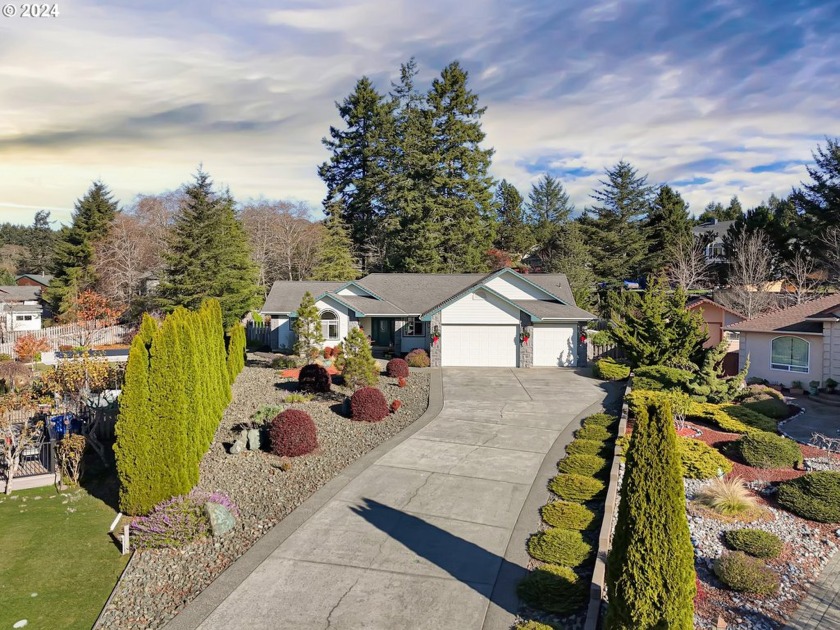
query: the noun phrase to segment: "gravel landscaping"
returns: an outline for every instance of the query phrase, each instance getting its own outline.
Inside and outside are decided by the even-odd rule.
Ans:
[[[342,399],[352,391],[334,384],[332,393],[317,396],[312,402],[282,406],[307,411],[312,417],[318,429],[319,450],[312,454],[292,459],[292,468],[284,473],[279,466],[280,459],[265,450],[231,455],[228,450],[236,435],[238,426],[265,404],[282,404],[284,396],[296,390],[296,382],[282,378],[260,358],[249,355],[249,363],[233,385],[234,400],[226,411],[214,443],[202,462],[199,488],[228,494],[241,510],[241,519],[233,531],[221,538],[198,542],[180,549],[143,551],[135,554],[112,600],[103,614],[98,627],[112,629],[159,628],[271,528],[350,463],[411,424],[424,413],[428,405],[429,371],[413,371],[404,388],[398,388],[396,379],[381,376],[379,385],[389,404],[397,398],[403,403],[399,410],[379,423],[356,422],[340,415]]]

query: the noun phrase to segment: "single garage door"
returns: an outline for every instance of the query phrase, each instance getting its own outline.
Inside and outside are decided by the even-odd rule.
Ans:
[[[533,329],[533,336],[529,343],[533,343],[534,366],[548,366],[555,367],[576,365],[576,325],[535,325]]]
[[[455,325],[451,324],[442,326],[441,336],[442,366],[510,367],[516,367],[518,363],[518,341],[519,327],[515,325]]]

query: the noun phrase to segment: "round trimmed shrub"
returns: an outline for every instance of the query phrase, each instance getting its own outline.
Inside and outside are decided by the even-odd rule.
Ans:
[[[780,484],[777,497],[779,504],[798,516],[810,520],[829,523],[840,522],[840,476],[840,472],[832,471],[817,471]]]
[[[389,408],[384,395],[379,389],[371,387],[365,387],[357,390],[351,397],[351,411],[352,419],[356,421],[377,422],[382,420],[389,415]]]
[[[783,542],[779,537],[772,533],[760,529],[744,528],[745,529],[732,530],[724,532],[723,538],[727,546],[732,549],[738,551],[742,551],[756,558],[777,558],[780,554],[783,548]]]
[[[698,440],[687,438],[677,438],[677,447],[683,471],[683,477],[690,479],[710,479],[716,477],[721,473],[726,474],[732,471],[733,467],[732,462],[714,448]]]
[[[408,366],[413,367],[422,368],[430,366],[430,359],[426,351],[420,348],[418,348],[410,351],[407,355],[405,360]]]
[[[298,380],[299,390],[317,393],[325,393],[331,391],[331,378],[327,370],[323,366],[316,364],[308,364],[301,368]]]
[[[599,455],[605,452],[607,447],[604,441],[575,439],[568,445],[565,450],[568,455],[576,454],[595,455]]]
[[[618,418],[605,413],[596,413],[585,418],[582,423],[584,427],[592,426],[594,425],[609,428],[618,423]]]
[[[557,614],[564,615],[574,612],[584,604],[588,584],[581,580],[577,574],[568,567],[550,564],[546,564],[537,568],[521,581],[517,587],[517,594],[528,605],[534,608]]]
[[[757,432],[743,436],[735,444],[737,451],[741,457],[749,466],[766,469],[785,468],[792,468],[802,462],[802,455],[797,443],[787,438],[768,432]]]
[[[547,504],[541,508],[541,514],[544,521],[548,524],[552,526],[569,530],[587,530],[593,527],[596,523],[596,515],[593,511],[581,504],[565,501],[554,501]]]
[[[302,410],[289,409],[276,416],[271,422],[269,429],[269,437],[272,453],[279,456],[294,457],[308,454],[318,448],[317,433],[316,427],[310,415]]]
[[[550,625],[532,620],[518,624],[515,628],[515,630],[558,630],[555,626]]]
[[[610,433],[605,427],[597,425],[589,425],[576,430],[574,434],[575,438],[600,441],[607,441],[610,437]]]
[[[602,472],[607,467],[607,461],[603,458],[596,455],[573,454],[566,457],[557,463],[557,467],[560,472],[571,473],[587,476],[594,476]]]
[[[547,562],[575,568],[587,560],[592,555],[592,545],[584,540],[580,531],[557,528],[553,528],[535,534],[530,537],[528,544],[528,552],[533,558]]]
[[[605,488],[605,484],[601,481],[594,478],[576,474],[560,473],[553,478],[549,484],[549,489],[553,492],[560,498],[567,501],[582,503],[591,500],[603,492]]]
[[[404,359],[398,358],[393,358],[386,365],[386,372],[389,377],[396,378],[407,378],[410,373],[408,364]]]
[[[630,374],[630,367],[616,362],[614,359],[606,358],[595,362],[593,369],[593,375],[602,380],[623,380],[628,378]]]
[[[737,591],[762,595],[771,595],[778,591],[780,584],[779,576],[762,562],[740,551],[725,554],[715,560],[713,568],[714,572],[721,581],[730,588]]]

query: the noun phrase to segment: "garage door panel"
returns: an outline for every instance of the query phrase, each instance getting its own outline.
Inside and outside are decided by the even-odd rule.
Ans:
[[[532,342],[533,344],[534,366],[565,367],[571,367],[576,365],[576,327],[572,325],[545,325],[541,326],[534,326]]]
[[[442,327],[442,355],[441,360],[443,366],[508,367],[516,367],[518,363],[518,326],[512,325],[457,325],[449,324]]]

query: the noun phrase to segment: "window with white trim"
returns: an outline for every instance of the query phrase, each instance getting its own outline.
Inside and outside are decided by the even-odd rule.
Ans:
[[[412,337],[416,337],[425,336],[425,322],[416,317],[407,319],[403,327],[403,336]]]
[[[325,340],[339,340],[339,324],[338,317],[334,311],[329,310],[325,310],[320,315],[322,331]]]
[[[809,372],[809,343],[803,339],[796,337],[777,337],[771,341],[771,369],[805,373]]]

